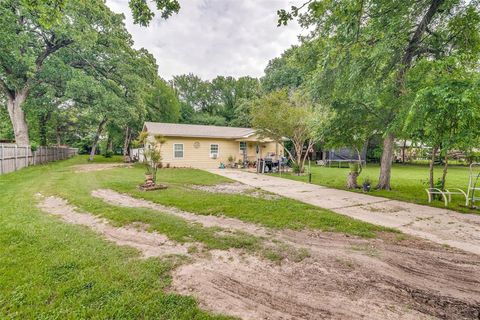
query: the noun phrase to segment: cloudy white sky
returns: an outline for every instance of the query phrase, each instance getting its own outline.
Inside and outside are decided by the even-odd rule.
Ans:
[[[159,75],[166,79],[170,79],[174,75],[189,73],[193,73],[205,79],[210,79],[218,75],[229,75],[237,77],[246,75],[260,77],[269,60],[281,54],[285,49],[298,42],[297,35],[301,33],[301,29],[295,21],[284,27],[277,27],[276,9],[287,8],[299,1],[292,0],[181,0],[181,12],[165,21],[157,15],[148,27],[141,27],[133,24],[127,0],[106,0],[109,7],[116,12],[125,14],[127,28],[133,36],[136,48],[144,47],[156,57],[159,68]]]

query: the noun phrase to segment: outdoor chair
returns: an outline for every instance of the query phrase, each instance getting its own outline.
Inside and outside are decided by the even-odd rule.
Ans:
[[[431,203],[433,199],[432,195],[438,194],[442,196],[443,200],[444,200],[445,206],[448,206],[448,203],[451,202],[451,196],[454,195],[462,195],[464,196],[466,201],[467,201],[467,195],[462,189],[456,188],[451,188],[451,190],[456,190],[454,191],[450,191],[449,189],[445,189],[443,192],[441,189],[435,188],[428,188],[424,190],[426,190],[428,197],[428,202]]]

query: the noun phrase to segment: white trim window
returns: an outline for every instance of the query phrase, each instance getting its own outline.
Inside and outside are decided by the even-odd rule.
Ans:
[[[184,155],[184,144],[176,143],[178,144],[174,144],[173,147],[174,159],[183,159]]]
[[[215,159],[217,159],[219,156],[219,144],[210,144],[210,158]]]
[[[239,148],[240,154],[244,154],[246,152],[247,148],[247,142],[245,141],[240,141],[239,144]]]

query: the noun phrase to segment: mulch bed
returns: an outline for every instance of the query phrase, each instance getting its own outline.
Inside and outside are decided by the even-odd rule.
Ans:
[[[138,188],[139,190],[144,191],[152,191],[157,190],[164,189],[168,188],[168,186],[160,184],[156,184],[154,185],[139,185]]]

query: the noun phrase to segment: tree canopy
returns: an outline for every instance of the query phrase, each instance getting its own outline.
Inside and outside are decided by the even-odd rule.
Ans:
[[[181,121],[185,123],[191,123],[209,125],[217,125],[246,127],[250,127],[250,103],[261,94],[260,84],[258,79],[250,77],[241,77],[237,79],[229,76],[218,76],[211,81],[203,80],[199,77],[192,74],[182,75],[174,76],[172,83],[180,101],[181,105]]]
[[[155,58],[144,49],[136,50],[132,48],[133,42],[123,23],[123,15],[113,13],[103,2],[93,0],[71,1],[60,1],[50,4],[31,1],[9,0],[0,3],[0,96],[5,100],[11,126],[1,127],[6,137],[11,129],[17,144],[28,145],[32,142],[44,144],[61,143],[77,144],[88,143],[94,154],[100,136],[105,133],[109,136],[125,132],[126,142],[131,141],[131,133],[140,130],[143,122],[148,118],[166,121],[177,121],[179,116],[179,103],[171,87],[159,77]],[[47,20],[47,14],[56,8],[61,13]]]
[[[469,70],[478,71],[478,58],[480,46],[479,22],[480,18],[478,1],[441,0],[409,1],[362,0],[321,1],[311,0],[298,7],[279,11],[279,24],[285,24],[292,19],[298,19],[302,26],[311,28],[311,33],[300,47],[290,49],[280,61],[273,61],[267,70],[264,82],[270,86],[274,75],[283,74],[281,70],[295,70],[284,72],[289,75],[295,74],[300,75],[294,79],[301,79],[301,84],[294,83],[296,87],[300,87],[309,92],[316,102],[332,106],[351,105],[352,110],[344,109],[346,116],[355,109],[359,119],[374,132],[384,136],[383,150],[378,188],[390,189],[390,174],[395,137],[402,135],[406,114],[422,88],[419,82],[410,82],[410,76],[425,61],[440,61],[453,57]],[[301,57],[296,57],[297,53],[312,51],[314,68],[294,68],[299,65],[306,66]],[[289,86],[289,77],[283,77],[283,86]]]

